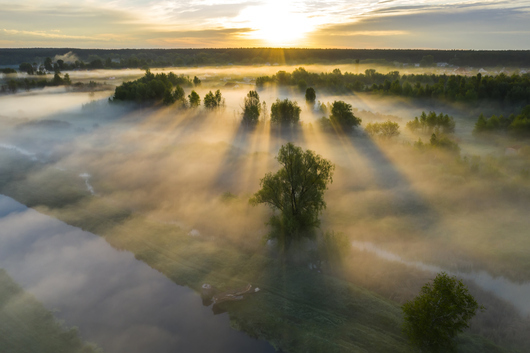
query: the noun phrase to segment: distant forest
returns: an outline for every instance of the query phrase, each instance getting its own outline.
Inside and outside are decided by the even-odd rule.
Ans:
[[[384,74],[372,69],[365,70],[364,74],[342,73],[338,68],[329,73],[311,73],[300,67],[290,73],[285,71],[278,71],[275,75],[258,77],[255,82],[258,89],[268,84],[284,86],[297,86],[303,92],[309,86],[335,93],[370,92],[382,95],[404,96],[404,97],[440,99],[455,102],[473,103],[482,100],[496,101],[509,104],[518,104],[525,105],[530,104],[530,73],[520,75],[514,74],[509,76],[503,73],[493,76],[478,74],[474,76],[453,75],[419,74],[402,75],[397,71],[392,71]]]
[[[411,64],[420,62],[427,57],[432,56],[432,63],[443,62],[457,66],[489,67],[502,66],[520,67],[530,65],[530,51],[487,51],[453,50],[390,50],[376,49],[372,50],[360,49],[296,49],[256,48],[200,49],[86,49],[64,48],[29,48],[25,49],[0,49],[0,66],[17,66],[23,63],[42,64],[47,57],[52,58],[70,53],[69,60],[73,58],[83,64],[84,68],[104,68],[187,66],[214,65],[226,65],[281,64],[298,65],[302,64],[351,63],[366,63],[393,64],[394,62]]]

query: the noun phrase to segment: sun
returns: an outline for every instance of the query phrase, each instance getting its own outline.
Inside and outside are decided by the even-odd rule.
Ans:
[[[247,38],[261,41],[268,45],[278,46],[299,45],[301,40],[305,39],[307,33],[312,31],[314,27],[308,17],[304,13],[295,12],[293,6],[287,1],[269,1],[266,5],[249,7],[242,11],[240,15],[242,19],[246,20],[252,31],[246,35]]]

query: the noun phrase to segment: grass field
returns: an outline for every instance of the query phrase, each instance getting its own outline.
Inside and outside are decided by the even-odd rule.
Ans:
[[[222,309],[228,311],[234,328],[253,336],[265,339],[283,352],[410,352],[411,348],[401,332],[402,317],[399,303],[384,297],[338,276],[309,270],[306,266],[285,263],[275,258],[260,244],[259,237],[250,235],[248,244],[234,243],[229,240],[204,237],[191,237],[176,226],[159,223],[118,207],[103,197],[91,197],[84,189],[84,184],[78,176],[51,169],[46,170],[47,178],[26,179],[27,171],[42,168],[30,161],[18,163],[8,170],[0,167],[0,192],[53,217],[104,237],[114,248],[133,252],[138,259],[164,274],[179,285],[186,285],[198,292],[202,283],[209,283],[220,289],[230,288],[250,283],[261,288],[260,292],[244,301],[223,304]],[[459,352],[504,352],[505,350],[478,335],[466,334],[460,338]],[[7,321],[11,334],[25,335],[23,329]],[[6,154],[2,154],[2,166],[13,165]]]

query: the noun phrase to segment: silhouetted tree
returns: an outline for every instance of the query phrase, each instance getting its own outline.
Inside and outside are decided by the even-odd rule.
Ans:
[[[33,75],[34,73],[33,65],[32,65],[29,63],[23,63],[19,65],[19,70],[23,72],[25,72],[30,75]]]
[[[53,71],[53,67],[52,60],[51,58],[47,57],[44,62],[44,68],[48,71]]]
[[[314,104],[316,100],[316,93],[314,89],[315,88],[309,87],[306,89],[305,96],[306,102],[311,103],[309,104]]]

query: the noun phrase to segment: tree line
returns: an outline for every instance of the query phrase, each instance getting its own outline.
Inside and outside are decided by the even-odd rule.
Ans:
[[[73,83],[70,78],[69,74],[65,73],[62,77],[60,73],[56,72],[51,80],[46,80],[45,78],[39,79],[32,79],[28,78],[20,79],[10,79],[4,84],[0,86],[0,93],[15,93],[20,90],[24,90],[28,91],[34,89],[57,86],[72,86],[76,88],[83,88],[87,87],[92,89],[99,85],[97,82],[91,81],[87,84],[80,82]]]
[[[482,100],[492,100],[514,104],[530,104],[530,73],[508,75],[501,73],[495,76],[478,74],[474,76],[455,75],[419,74],[402,75],[397,71],[392,71],[385,74],[380,73],[373,69],[369,69],[362,73],[357,74],[349,72],[342,73],[340,69],[335,69],[331,72],[314,73],[308,72],[305,68],[301,67],[291,72],[279,71],[273,76],[261,76],[256,79],[256,86],[259,90],[268,84],[284,86],[294,86],[303,91],[310,86],[336,93],[370,92],[381,95],[439,99],[454,102],[476,102]]]
[[[507,117],[493,115],[488,118],[481,114],[478,118],[473,131],[474,135],[482,135],[488,133],[507,133],[519,137],[526,137],[530,136],[530,105],[523,108],[519,114],[512,114]]]
[[[132,64],[137,64],[129,67],[141,67],[145,64],[153,67],[212,65],[225,65],[232,64],[245,65],[275,63],[292,65],[311,64],[344,63],[378,63],[392,65],[396,62],[403,63],[415,63],[444,62],[458,66],[474,66],[478,67],[493,66],[526,66],[530,60],[530,51],[526,50],[511,51],[437,50],[421,50],[399,49],[390,50],[380,49],[305,49],[289,48],[285,49],[275,48],[229,48],[207,49],[88,49],[66,48],[23,48],[19,49],[3,49],[0,55],[0,64],[5,65],[18,65],[24,62],[41,62],[47,57],[61,56],[70,53],[74,54],[87,64],[98,59],[104,64],[109,58],[112,65],[123,67]]]

